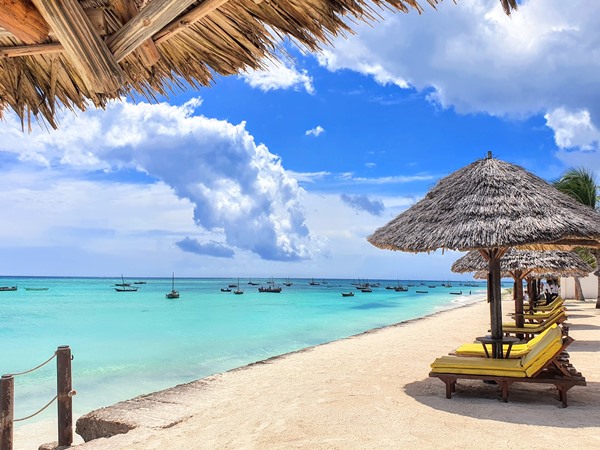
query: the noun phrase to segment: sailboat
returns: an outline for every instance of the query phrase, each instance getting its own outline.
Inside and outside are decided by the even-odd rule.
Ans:
[[[172,288],[171,292],[167,293],[166,296],[167,299],[176,299],[180,297],[180,296],[179,292],[174,289],[174,273],[173,271],[172,280]]]
[[[234,294],[239,295],[243,294],[245,292],[242,290],[240,290],[239,283],[239,279],[238,277],[238,282],[236,290],[233,291]]]
[[[122,281],[122,283],[115,283],[115,286],[124,287],[129,286],[132,284],[130,283],[125,283],[123,275],[121,275]]]
[[[122,281],[122,283],[116,283],[114,289],[118,292],[135,292],[139,289],[138,288],[133,286],[132,287],[130,283],[125,283],[123,275],[121,275]]]
[[[288,286],[288,287],[293,285],[293,284],[291,281],[290,283],[289,276],[283,284],[286,286]]]

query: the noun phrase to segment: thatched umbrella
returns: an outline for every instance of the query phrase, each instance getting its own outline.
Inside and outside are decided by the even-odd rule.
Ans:
[[[487,157],[460,169],[439,181],[436,185],[424,198],[368,237],[368,241],[379,248],[412,252],[429,252],[441,248],[461,251],[478,250],[489,263],[488,298],[490,304],[492,339],[502,339],[502,325],[500,271],[500,260],[509,247],[522,247],[536,250],[555,249],[569,249],[576,245],[600,247],[600,214],[589,208],[579,204],[543,180],[519,166],[493,159],[490,151]],[[494,348],[495,356],[501,357],[502,346],[497,344]]]
[[[539,277],[546,276],[550,273],[556,276],[585,276],[593,270],[580,256],[573,252],[559,251],[538,251],[520,250],[512,248],[502,257],[500,262],[501,276],[511,276],[515,282],[515,319],[517,327],[522,327],[524,323],[524,317],[522,280],[533,274]],[[477,276],[481,277],[488,267],[488,263],[478,251],[471,251],[459,259],[452,265],[451,271],[459,273],[470,272],[478,272]],[[484,277],[487,278],[487,271]]]
[[[379,10],[383,8],[407,12],[412,8],[421,13],[423,9],[418,0],[128,0],[65,0],[58,2],[47,0],[11,0],[3,2],[0,11],[0,119],[4,109],[13,109],[23,120],[31,114],[46,119],[51,126],[56,127],[55,114],[57,105],[84,110],[90,104],[103,108],[109,99],[115,99],[136,92],[152,101],[157,96],[166,96],[174,89],[211,85],[214,74],[228,75],[264,67],[267,59],[277,57],[283,39],[289,39],[304,49],[315,51],[338,35],[352,33],[350,23],[371,22],[381,17]],[[500,0],[507,14],[518,6],[516,0]],[[420,0],[435,6],[440,0]]]

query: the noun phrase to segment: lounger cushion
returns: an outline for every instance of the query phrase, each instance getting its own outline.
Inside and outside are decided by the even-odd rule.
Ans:
[[[437,373],[447,373],[514,377],[521,378],[530,377],[546,364],[551,357],[558,352],[562,345],[562,333],[558,327],[552,326],[531,349],[527,355],[521,359],[498,359],[479,357],[444,356],[435,360],[431,365],[432,372]]]
[[[539,342],[552,328],[556,328],[557,324],[553,324],[551,327],[536,336],[526,343],[520,344],[514,344],[509,355],[510,358],[520,358],[525,356],[537,342]],[[473,343],[471,344],[463,344],[455,350],[456,356],[485,356],[485,352],[481,343]],[[489,354],[492,350],[491,345],[486,345]],[[504,344],[504,353],[507,353],[508,345]]]

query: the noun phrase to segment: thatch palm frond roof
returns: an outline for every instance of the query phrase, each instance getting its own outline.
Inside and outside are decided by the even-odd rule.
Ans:
[[[369,236],[368,241],[379,248],[412,252],[429,252],[440,248],[463,251],[478,249],[521,247],[534,250],[569,249],[576,245],[600,246],[600,213],[579,203],[556,189],[550,184],[519,166],[492,158],[490,153],[487,157],[462,168],[439,181],[425,197]]]
[[[512,276],[517,271],[533,273],[540,277],[544,275],[567,276],[584,276],[592,272],[593,268],[574,252],[560,251],[534,251],[511,249],[499,260],[503,277]],[[453,263],[451,270],[457,273],[476,272],[475,276],[479,277],[484,274],[483,278],[487,278],[488,263],[478,251],[471,251]]]
[[[31,114],[43,118],[56,128],[54,118],[57,105],[84,110],[90,101],[97,107],[104,107],[108,100],[136,92],[153,101],[156,95],[167,95],[174,89],[184,88],[186,82],[193,87],[210,85],[215,74],[229,75],[263,67],[266,58],[274,58],[282,39],[288,38],[310,51],[315,51],[339,34],[351,33],[350,22],[371,22],[381,17],[376,10],[385,8],[405,12],[412,8],[420,13],[422,8],[417,0],[64,0],[57,2],[50,0],[12,0],[1,4],[0,13],[0,118],[4,109],[12,109],[23,119]],[[518,7],[515,0],[500,0],[507,14]],[[441,0],[420,0],[434,7]]]
[[[85,110],[87,100],[102,108],[107,101],[136,91],[151,100],[157,95],[166,95],[174,88],[182,88],[186,82],[195,87],[210,85],[215,74],[228,75],[261,68],[266,58],[273,56],[282,37],[290,38],[309,50],[314,51],[338,34],[352,32],[344,18],[353,17],[358,21],[374,21],[377,16],[374,6],[407,12],[410,7],[422,11],[416,0],[151,0],[145,1],[123,0],[64,0],[59,7],[50,0],[14,0],[4,3],[0,15],[0,109],[11,108],[23,118],[29,113],[43,116],[53,127],[56,103]],[[432,6],[441,0],[427,0]]]

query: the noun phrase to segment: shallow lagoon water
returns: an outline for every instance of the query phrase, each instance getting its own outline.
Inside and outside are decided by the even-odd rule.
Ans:
[[[444,287],[438,282],[403,281],[416,285],[405,292],[386,291],[385,285],[396,285],[396,281],[380,280],[381,287],[368,294],[357,291],[350,280],[326,280],[326,284],[311,286],[306,279],[292,279],[293,286],[283,286],[282,293],[258,293],[258,286],[247,285],[248,280],[241,280],[240,287],[246,291],[242,296],[220,291],[235,279],[177,279],[176,286],[182,296],[174,301],[164,298],[171,287],[171,279],[144,279],[137,292],[115,292],[113,285],[118,279],[86,278],[0,278],[0,286],[19,285],[17,292],[0,292],[0,374],[13,373],[30,369],[49,358],[59,345],[70,345],[73,355],[73,387],[78,391],[74,401],[75,416],[96,408],[224,371],[273,356],[346,337],[374,328],[409,320],[472,302],[486,292],[485,285]],[[15,378],[15,417],[23,417],[38,409],[56,394],[55,361],[40,370]],[[56,415],[54,406],[36,418],[41,419]],[[355,297],[342,297],[340,292],[355,291]],[[48,291],[26,290],[32,288],[48,287]],[[414,290],[428,290],[428,294],[417,294]],[[464,295],[449,295],[460,290]]]

